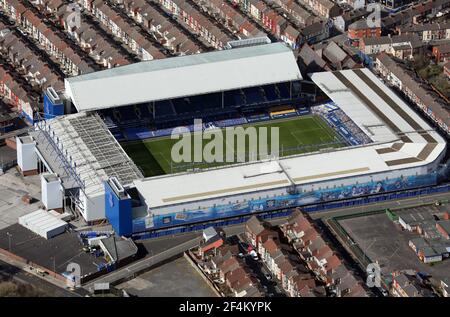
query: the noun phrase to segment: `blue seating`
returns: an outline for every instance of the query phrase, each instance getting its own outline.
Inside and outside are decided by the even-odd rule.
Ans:
[[[253,104],[260,103],[264,102],[264,99],[260,92],[258,87],[254,87],[250,88],[247,88],[243,90],[245,94],[247,102],[247,104]]]
[[[169,101],[167,100],[163,100],[165,101],[159,101],[155,103],[155,116],[158,117],[162,117],[166,116],[175,115],[174,111],[173,113],[173,108]]]
[[[124,108],[119,108],[120,115],[121,117],[121,121],[124,122],[133,121],[138,120],[138,119],[133,107],[122,107]]]
[[[144,105],[140,105],[139,108],[141,113],[141,117],[144,118],[151,118],[152,116],[149,110],[148,105],[149,104],[142,104]]]
[[[265,92],[266,97],[268,101],[274,101],[278,99],[279,99],[277,95],[275,90],[275,86],[271,85],[266,85],[268,86],[264,86],[263,88]]]
[[[283,104],[290,98],[290,84],[289,82],[231,90],[233,91],[220,92],[154,102],[154,114],[152,111],[153,105],[148,103],[140,104],[117,108],[103,110],[99,111],[111,132],[119,136],[120,132],[124,138],[134,138],[152,137],[156,135],[166,135],[169,129],[178,126],[188,126],[192,124],[194,118],[202,118],[203,122],[211,122],[220,127],[245,123],[252,121],[271,120],[266,110],[271,106]],[[132,129],[137,127],[149,129],[144,131]]]
[[[201,111],[209,109],[214,109],[221,108],[222,106],[222,97],[221,93],[216,93],[214,94],[210,94],[199,96],[192,97],[192,100],[195,105],[195,108],[197,111]]]
[[[244,105],[244,100],[243,100],[241,92],[238,90],[234,90],[232,91],[228,91],[224,93],[224,102],[226,107],[235,107]]]
[[[290,98],[290,88],[289,83],[279,83],[281,84],[277,84],[278,90],[279,88],[280,95],[282,99],[286,99]]]
[[[237,118],[227,119],[216,121],[214,121],[214,125],[218,126],[219,127],[224,127],[238,125],[242,125],[248,122],[247,121],[245,118],[241,117]]]
[[[229,91],[224,93],[224,103],[226,107],[232,107],[236,106],[236,102],[234,97],[233,92],[229,92]]]
[[[183,98],[178,98],[172,100],[173,105],[177,114],[189,113],[193,111],[192,110],[188,101]]]

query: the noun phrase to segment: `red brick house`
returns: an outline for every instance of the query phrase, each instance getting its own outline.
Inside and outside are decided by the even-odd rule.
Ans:
[[[371,27],[367,25],[367,21],[364,19],[355,22],[349,25],[348,30],[348,36],[352,45],[358,47],[359,45],[359,41],[363,38],[377,37],[381,37],[381,26],[375,27]]]
[[[450,78],[450,61],[446,63],[443,67],[444,75],[446,75],[446,77]]]
[[[450,239],[450,221],[448,220],[441,220],[443,221],[438,221],[436,224],[436,228],[442,236],[446,239]]]
[[[443,44],[445,45],[434,46],[432,50],[432,53],[438,63],[450,61],[450,44]]]
[[[208,251],[216,249],[223,245],[224,241],[223,240],[220,236],[217,236],[200,245],[199,250],[199,255],[203,257]]]
[[[233,256],[219,264],[219,268],[218,266],[219,272],[219,276],[222,281],[225,281],[226,274],[240,267],[240,265],[236,257]]]
[[[257,250],[259,250],[259,244],[262,243],[262,240],[267,240],[267,237],[272,236],[277,236],[277,233],[268,229],[264,227],[263,223],[255,216],[253,216],[246,222],[245,227],[245,234],[248,240],[256,249]]]

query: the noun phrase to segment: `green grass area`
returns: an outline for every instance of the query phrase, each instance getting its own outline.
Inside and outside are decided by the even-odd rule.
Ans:
[[[438,64],[432,63],[430,57],[425,54],[420,55],[415,55],[413,61],[407,62],[408,68],[416,70],[420,77],[427,81],[430,84],[444,96],[447,98],[450,98],[450,83],[443,71],[443,66]]]
[[[279,140],[280,156],[285,156],[316,151],[322,148],[333,147],[342,147],[344,144],[337,136],[334,130],[330,127],[318,116],[313,115],[275,121],[264,122],[253,124],[249,124],[243,127],[253,126],[257,128],[263,127],[267,127],[268,135],[267,141],[268,145],[268,149],[270,152],[271,127],[279,127]],[[133,160],[143,171],[146,177],[183,171],[194,168],[204,168],[228,164],[232,163],[220,162],[215,162],[211,163],[203,162],[195,163],[195,167],[192,163],[174,163],[171,159],[171,154],[172,146],[179,140],[174,140],[169,137],[164,138],[150,139],[142,141],[138,141],[124,142],[122,145],[124,149]],[[256,159],[255,150],[249,151],[247,137],[245,149],[245,156],[247,161]],[[223,137],[221,141],[224,156],[228,148],[231,149],[230,140],[228,142],[223,128]],[[193,138],[191,138],[191,155],[192,161],[194,148]],[[203,148],[212,140],[202,140]],[[237,153],[237,142],[235,138],[234,147]],[[215,136],[211,138],[214,140]]]

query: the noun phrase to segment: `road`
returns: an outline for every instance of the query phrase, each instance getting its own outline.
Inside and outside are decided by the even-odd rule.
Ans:
[[[11,279],[19,283],[32,285],[38,289],[44,292],[47,296],[62,297],[79,297],[82,295],[64,289],[53,284],[49,282],[42,278],[37,277],[3,261],[0,260],[0,280],[7,280]]]
[[[199,245],[201,237],[200,233],[195,233],[192,232],[183,234],[152,239],[150,241],[156,243],[152,246],[146,246],[147,251],[150,252],[150,255],[127,266],[100,277],[85,284],[84,289],[88,290],[92,289],[95,283],[107,283],[114,284],[124,280],[128,279],[148,270],[160,263]],[[245,228],[245,223],[233,226],[225,227],[224,230],[227,236],[233,236],[244,232]],[[279,218],[269,221],[274,225],[276,225],[284,222],[286,218]]]
[[[443,200],[450,199],[450,193],[439,193],[431,195],[421,196],[414,197],[397,200],[393,200],[351,207],[341,208],[335,209],[328,211],[324,211],[309,213],[312,219],[325,219],[340,216],[362,213],[379,210],[386,209],[386,208],[395,209],[411,207],[419,205],[433,204],[437,201]]]
[[[98,278],[85,284],[84,287],[87,290],[93,289],[94,283],[107,283],[114,284],[123,280],[128,279],[137,275],[164,261],[184,252],[198,245],[200,241],[201,237],[196,237],[173,247],[165,250],[156,254],[148,256],[143,259],[137,261],[125,267],[112,272],[104,276]]]
[[[265,267],[261,259],[255,260],[248,254],[245,246],[248,246],[249,244],[242,236],[242,234],[230,238],[230,242],[233,244],[237,244],[241,243],[240,250],[244,255],[243,259],[246,265],[251,271],[258,280],[263,287],[265,294],[269,296],[280,297],[287,297],[280,289],[277,282],[272,279],[272,275]],[[266,278],[270,275],[270,279]]]

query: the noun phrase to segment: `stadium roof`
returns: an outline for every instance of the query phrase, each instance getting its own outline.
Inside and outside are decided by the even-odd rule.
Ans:
[[[151,61],[142,62],[65,79],[65,88],[66,92],[79,112],[88,111],[188,96],[281,82],[302,79],[292,50],[282,43],[245,47]]]
[[[85,194],[89,196],[95,196],[104,192],[103,182],[114,176],[124,185],[129,184],[136,179],[142,178],[143,175],[114,138],[97,114],[78,113],[72,115],[57,117],[41,124],[32,134],[37,142],[39,154],[43,155],[52,172],[57,173],[61,179],[64,187],[69,188],[80,187],[81,182]],[[57,151],[63,153],[65,162],[72,167],[72,171],[77,175],[78,183],[73,173],[64,168],[63,158],[57,155]],[[53,148],[58,145],[58,150]]]
[[[312,80],[365,132],[371,137],[374,143],[363,146],[336,149],[283,158],[268,168],[267,163],[261,162],[245,164],[207,170],[201,172],[176,174],[137,180],[134,183],[149,207],[153,208],[175,204],[191,202],[259,191],[280,189],[290,186],[292,182],[296,185],[306,185],[318,182],[384,172],[427,165],[437,160],[444,151],[446,144],[444,139],[394,93],[367,69],[330,72],[312,73]]]

